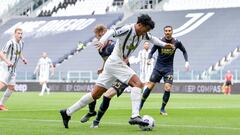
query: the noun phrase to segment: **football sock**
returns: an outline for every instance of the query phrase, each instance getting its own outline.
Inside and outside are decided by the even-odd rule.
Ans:
[[[96,101],[95,99],[93,102],[92,102],[88,105],[89,107],[89,112],[92,113],[95,111]]]
[[[147,87],[146,87],[143,93],[140,105],[139,109],[140,107],[140,111],[141,110],[144,104],[144,103],[150,94],[151,93],[151,89],[150,89]]]
[[[131,117],[133,118],[137,116],[139,116],[139,109],[141,98],[141,88],[135,87],[134,86],[131,90],[131,94],[132,108],[132,116]]]
[[[86,94],[78,101],[74,104],[68,108],[66,112],[68,116],[70,116],[75,112],[84,107],[95,100],[93,98],[91,94],[92,93],[88,93]]]
[[[163,99],[162,104],[161,110],[164,110],[167,103],[170,97],[170,91],[165,91],[162,99]]]
[[[108,109],[111,98],[110,98],[103,96],[103,101],[100,106],[99,110],[97,114],[96,120],[99,121],[100,121],[102,117],[106,111]]]
[[[47,89],[46,83],[43,83],[42,85],[41,94],[44,94],[46,87]]]
[[[0,101],[0,105],[3,105],[8,99],[12,94],[14,92],[8,89],[7,88],[3,95]]]

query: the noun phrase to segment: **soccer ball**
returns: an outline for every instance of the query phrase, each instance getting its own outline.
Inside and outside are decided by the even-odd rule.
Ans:
[[[142,117],[143,121],[147,122],[150,124],[147,126],[140,126],[139,124],[139,128],[144,131],[149,131],[153,130],[153,129],[155,126],[155,121],[152,117],[148,115],[145,115]]]

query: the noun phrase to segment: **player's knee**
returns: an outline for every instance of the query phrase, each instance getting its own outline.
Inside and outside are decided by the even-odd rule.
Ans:
[[[116,90],[112,88],[110,89],[108,89],[103,95],[106,97],[111,98],[117,94]]]
[[[153,82],[149,82],[148,81],[147,86],[149,89],[153,89],[155,85],[155,83]]]
[[[95,100],[99,99],[102,95],[103,94],[92,93],[92,98]]]
[[[140,81],[139,81],[135,83],[135,87],[142,88],[144,87],[144,83],[143,83]]]
[[[107,89],[104,88],[100,86],[95,86],[91,93],[93,99],[96,100],[100,98],[103,94],[105,92],[106,92]]]
[[[171,91],[172,87],[172,85],[168,83],[167,82],[164,86],[164,90],[167,91]]]

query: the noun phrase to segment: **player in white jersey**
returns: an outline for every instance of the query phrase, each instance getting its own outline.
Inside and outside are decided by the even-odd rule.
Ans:
[[[6,90],[0,100],[0,110],[7,110],[7,109],[4,105],[4,104],[15,90],[16,68],[19,58],[23,61],[24,64],[27,64],[27,62],[25,58],[23,56],[22,52],[24,44],[22,40],[22,33],[23,35],[22,29],[18,28],[16,28],[14,34],[14,38],[8,41],[6,45],[4,46],[0,52],[0,89],[3,89],[7,85]]]
[[[50,75],[50,72],[52,77],[54,73],[54,69],[51,59],[48,57],[46,52],[43,52],[42,55],[42,57],[40,58],[34,71],[34,73],[35,75],[38,71],[39,73],[39,82],[41,86],[42,84],[41,94],[40,92],[39,96],[43,96],[45,91],[46,90],[47,90],[47,94],[51,93],[50,92],[50,88],[47,87],[47,84],[49,80],[49,73]]]
[[[140,50],[138,54],[138,58],[140,66],[140,80],[144,83],[149,82],[150,77],[153,69],[154,64],[154,60],[152,57],[149,61],[148,56],[151,50],[150,48],[149,50],[150,44],[148,41],[145,41],[144,44],[144,49]]]
[[[118,28],[114,28],[107,31],[104,35],[99,41],[99,46],[100,50],[104,47],[104,43],[111,37],[119,39],[115,46],[113,51],[109,57],[106,61],[103,71],[99,76],[94,87],[92,91],[83,96],[80,100],[65,110],[60,111],[65,128],[68,128],[68,123],[71,118],[71,115],[75,112],[84,107],[95,100],[100,98],[103,93],[109,88],[111,87],[113,82],[117,79],[124,83],[128,84],[133,87],[131,92],[132,108],[132,116],[130,117],[129,124],[136,124],[145,126],[149,124],[141,119],[139,112],[139,106],[141,98],[141,91],[143,87],[143,83],[140,80],[136,74],[127,64],[128,58],[133,52],[137,47],[142,40],[148,40],[156,45],[163,46],[167,45],[169,48],[174,46],[171,44],[167,44],[163,42],[156,37],[152,36],[147,32],[154,28],[154,23],[151,18],[147,15],[140,15],[138,19],[137,23],[126,25],[122,27]]]

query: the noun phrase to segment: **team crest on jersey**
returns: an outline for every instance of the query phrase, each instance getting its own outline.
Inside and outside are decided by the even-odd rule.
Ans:
[[[174,54],[174,50],[172,49],[166,48],[162,48],[161,50],[161,54],[165,54],[170,55]]]
[[[16,51],[15,55],[17,55],[17,56],[21,54],[21,51]]]
[[[138,47],[133,44],[129,44],[131,45],[127,46],[127,49],[130,50],[134,50]]]

